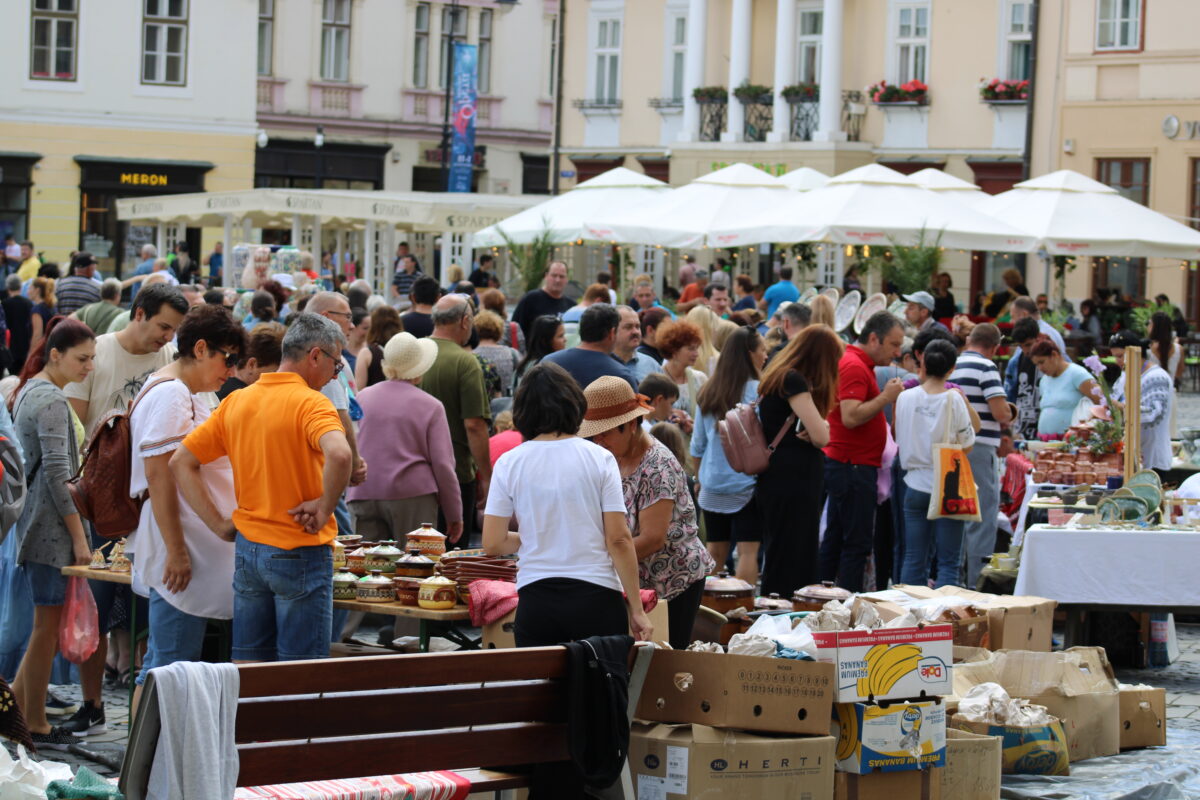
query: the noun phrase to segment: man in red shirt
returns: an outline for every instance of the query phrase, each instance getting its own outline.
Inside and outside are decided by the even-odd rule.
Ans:
[[[879,391],[874,368],[889,364],[898,356],[903,340],[903,331],[900,319],[882,310],[871,317],[860,333],[857,343],[847,347],[839,363],[837,403],[829,416],[830,442],[826,448],[825,485],[828,498],[826,530],[820,548],[820,573],[823,579],[836,581],[839,586],[854,592],[863,591],[866,560],[872,550],[877,476],[887,436],[884,408],[895,401],[903,389],[902,380],[894,377]]]

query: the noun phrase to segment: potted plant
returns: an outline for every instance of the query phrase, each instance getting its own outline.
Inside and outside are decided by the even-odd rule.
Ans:
[[[801,83],[785,86],[781,92],[782,95],[788,103],[796,104],[794,103],[817,101],[819,98],[819,85],[815,83]]]
[[[1022,102],[1028,100],[1029,80],[1005,80],[996,78],[988,79],[980,78],[979,91],[981,99],[985,102]]]
[[[912,80],[898,85],[882,81],[867,87],[866,92],[869,98],[877,105],[902,104],[923,105],[928,104],[928,87],[924,82],[917,80]]]
[[[725,86],[708,86],[706,87],[698,87],[693,90],[693,98],[699,103],[703,104],[707,103],[712,104],[718,103],[723,104],[728,102],[728,92]]]
[[[748,82],[740,85],[733,90],[734,96],[744,104],[750,104],[754,103],[769,104],[772,102],[772,88],[767,86],[750,84]]]

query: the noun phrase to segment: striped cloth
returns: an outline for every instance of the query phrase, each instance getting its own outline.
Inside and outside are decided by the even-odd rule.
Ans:
[[[79,276],[67,276],[57,281],[55,285],[55,293],[57,297],[57,314],[69,315],[89,304],[100,302],[100,285],[90,278]]]
[[[950,379],[962,390],[971,406],[981,419],[981,428],[975,437],[979,443],[998,446],[1000,442],[1000,426],[993,415],[987,401],[993,397],[1006,397],[1001,376],[994,362],[981,354],[971,351],[964,351],[959,357]]]
[[[269,785],[237,788],[233,800],[464,800],[470,792],[469,780],[450,770],[393,775]]]

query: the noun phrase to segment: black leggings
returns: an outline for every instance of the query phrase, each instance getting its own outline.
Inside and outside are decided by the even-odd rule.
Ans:
[[[668,616],[668,640],[672,648],[678,650],[685,650],[691,642],[691,634],[699,606],[701,602],[705,585],[705,579],[701,578],[678,595],[667,602]],[[653,640],[661,640],[660,632],[655,631]]]
[[[552,646],[597,635],[619,635],[628,633],[629,624],[625,601],[621,592],[584,581],[565,578],[547,578],[528,585],[520,589],[514,629],[516,647]]]

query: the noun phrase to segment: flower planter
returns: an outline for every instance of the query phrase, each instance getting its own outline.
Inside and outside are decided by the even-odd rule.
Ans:
[[[893,101],[885,102],[875,101],[874,105],[882,108],[901,107],[921,107],[930,105],[927,101],[913,101]]]
[[[1005,106],[1023,106],[1028,104],[1028,99],[982,99],[983,103],[988,105]]]

